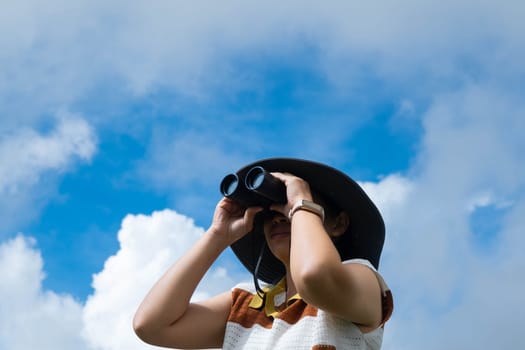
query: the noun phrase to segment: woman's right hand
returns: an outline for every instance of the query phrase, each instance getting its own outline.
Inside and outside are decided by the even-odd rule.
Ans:
[[[255,217],[257,213],[264,209],[260,207],[254,207],[244,208],[230,198],[222,198],[218,203],[215,210],[212,223],[209,230],[215,235],[223,240],[226,245],[230,245],[252,230]]]

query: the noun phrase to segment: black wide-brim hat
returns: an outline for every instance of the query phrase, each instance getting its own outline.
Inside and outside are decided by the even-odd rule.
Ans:
[[[370,198],[356,182],[344,173],[332,167],[312,161],[292,158],[270,158],[257,161],[242,168],[236,173],[240,179],[244,179],[247,172],[255,166],[260,166],[270,172],[287,172],[306,180],[312,189],[328,199],[338,208],[347,212],[350,218],[349,227],[345,233],[334,242],[342,261],[354,258],[367,259],[377,270],[385,237],[385,229],[384,222],[379,211]],[[243,265],[254,275],[261,249],[265,249],[255,278],[273,284],[280,280],[285,274],[285,267],[268,249],[263,231],[263,217],[258,214],[252,230],[247,234],[232,244],[231,248]]]

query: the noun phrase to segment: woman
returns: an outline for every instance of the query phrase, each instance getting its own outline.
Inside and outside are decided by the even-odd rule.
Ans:
[[[251,167],[261,166],[286,185],[286,204],[273,203],[267,208],[254,206],[246,208],[230,198],[222,198],[217,205],[210,227],[195,245],[157,282],[141,304],[134,318],[134,330],[143,341],[160,346],[178,348],[268,349],[380,349],[384,324],[390,316],[393,306],[391,293],[376,270],[384,240],[384,224],[378,210],[359,185],[340,171],[319,163],[291,158],[273,158],[259,161],[244,167],[236,173],[242,180]],[[254,276],[256,290],[242,285],[203,302],[191,303],[190,299],[199,282],[215,260],[229,245],[243,264]],[[260,290],[258,280],[269,283],[270,287]]]

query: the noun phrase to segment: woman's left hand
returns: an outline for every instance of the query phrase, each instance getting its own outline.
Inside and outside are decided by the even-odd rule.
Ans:
[[[308,200],[312,200],[312,196],[309,184],[301,178],[289,173],[273,172],[271,174],[278,179],[284,183],[286,187],[287,197],[287,204],[272,204],[270,207],[271,210],[277,211],[281,213],[287,218],[290,210],[294,205],[298,201],[304,199]]]

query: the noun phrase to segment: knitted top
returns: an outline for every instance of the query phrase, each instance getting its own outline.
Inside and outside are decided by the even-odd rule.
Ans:
[[[364,264],[374,270],[381,286],[383,301],[383,318],[381,326],[371,332],[363,333],[354,323],[345,320],[307,304],[297,295],[289,299],[285,308],[281,312],[276,311],[274,305],[279,306],[285,302],[284,280],[270,289],[266,289],[264,300],[258,296],[250,285],[244,284],[236,286],[232,291],[232,305],[227,323],[223,346],[222,350],[252,350],[275,349],[306,350],[330,350],[334,349],[355,350],[373,350],[380,349],[382,341],[384,324],[390,317],[393,307],[392,294],[383,279],[375,269],[368,261],[360,259],[354,259],[343,262]]]

